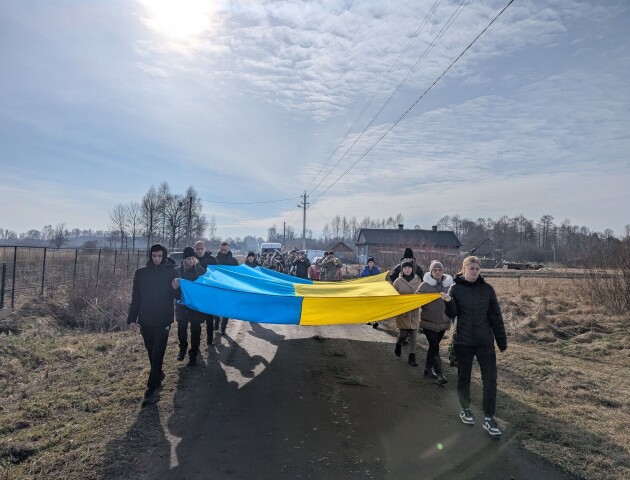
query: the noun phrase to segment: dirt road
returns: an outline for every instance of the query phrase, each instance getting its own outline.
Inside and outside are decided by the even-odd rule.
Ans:
[[[139,408],[137,417],[124,438],[109,445],[111,452],[132,452],[133,460],[114,463],[108,467],[107,478],[186,479],[338,479],[343,478],[388,479],[567,479],[571,477],[520,448],[518,436],[501,417],[501,392],[498,403],[498,419],[505,432],[500,440],[490,438],[481,427],[481,391],[473,387],[473,410],[478,417],[475,427],[463,425],[458,418],[459,407],[455,390],[455,369],[446,369],[450,381],[444,388],[422,378],[422,367],[414,368],[407,365],[405,349],[402,358],[394,357],[392,333],[365,325],[312,327],[263,325],[231,320],[227,335],[207,350],[204,346],[202,364],[193,368],[175,362],[172,341],[166,359],[175,375],[169,374],[157,404]],[[426,349],[420,347],[418,356],[422,365]]]

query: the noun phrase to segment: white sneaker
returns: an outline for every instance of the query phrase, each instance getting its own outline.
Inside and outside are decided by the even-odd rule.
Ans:
[[[492,436],[500,436],[502,433],[498,426],[498,425],[494,419],[486,417],[484,421],[483,428]]]

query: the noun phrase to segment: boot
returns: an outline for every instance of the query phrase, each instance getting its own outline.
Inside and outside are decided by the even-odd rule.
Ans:
[[[190,366],[195,366],[197,363],[197,353],[190,350],[189,353],[189,360],[187,365]]]
[[[401,343],[397,341],[395,345],[395,355],[400,358],[402,350],[402,345]]]
[[[184,360],[186,354],[186,350],[185,348],[183,349],[180,348],[180,350],[176,358],[177,358],[177,361],[183,361],[183,358]]]
[[[424,378],[437,379],[438,377],[433,368],[431,367],[425,367],[424,374],[423,373]]]
[[[414,353],[410,353],[409,356],[408,360],[408,364],[411,366],[417,367],[418,365],[418,363],[416,361],[416,354]]]

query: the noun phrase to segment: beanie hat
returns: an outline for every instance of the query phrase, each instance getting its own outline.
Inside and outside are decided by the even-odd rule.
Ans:
[[[413,268],[413,262],[411,261],[403,261],[401,265],[401,270],[405,267],[409,267]]]
[[[371,260],[371,262],[375,262],[374,257],[370,257],[367,259],[367,263],[369,263]]]
[[[247,255],[247,257],[254,257],[256,256],[254,252],[253,251],[249,251]]]
[[[404,252],[403,258],[414,258],[414,256],[413,252],[411,248],[406,248]]]
[[[440,268],[443,270],[444,268],[441,262],[437,261],[438,260],[433,260],[430,265],[429,270],[429,272],[432,272],[434,268]]]
[[[469,265],[473,263],[475,263],[481,266],[481,263],[478,257],[474,256],[469,256],[463,259],[462,269],[464,269]]]
[[[183,256],[181,257],[185,259],[191,257],[196,257],[194,249],[191,247],[185,247],[183,251]]]

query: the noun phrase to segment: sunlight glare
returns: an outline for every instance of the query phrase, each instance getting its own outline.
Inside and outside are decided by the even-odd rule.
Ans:
[[[211,28],[211,21],[216,9],[215,7],[216,3],[211,0],[181,0],[177,1],[169,0],[140,0],[147,12],[148,16],[142,19],[143,23],[149,28],[168,37],[180,39],[184,39],[200,35]]]

